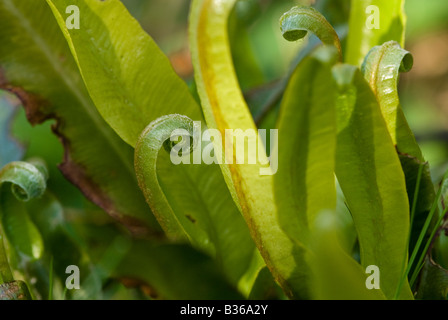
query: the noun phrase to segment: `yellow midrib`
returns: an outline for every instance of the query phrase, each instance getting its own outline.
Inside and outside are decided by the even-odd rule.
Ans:
[[[201,0],[200,12],[193,12],[197,25],[193,27],[198,32],[194,32],[190,35],[196,38],[192,41],[196,44],[192,49],[197,69],[198,87],[202,101],[205,117],[209,128],[217,128],[224,135],[226,129],[257,130],[256,126],[242,95],[233,66],[227,32],[227,19],[235,1],[223,1],[221,6],[217,5],[217,0]],[[292,271],[287,267],[283,267],[281,262],[293,258],[291,253],[293,245],[291,241],[281,229],[277,220],[277,210],[274,197],[273,176],[259,176],[260,165],[234,165],[221,165],[224,175],[230,174],[245,220],[257,245],[269,268],[280,283],[284,283]],[[293,260],[285,265],[294,265]]]

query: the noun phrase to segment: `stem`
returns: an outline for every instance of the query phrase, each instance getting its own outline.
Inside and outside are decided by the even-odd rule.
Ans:
[[[415,187],[412,206],[411,211],[410,222],[410,226],[408,235],[407,240],[407,245],[405,251],[403,262],[402,270],[404,271],[405,269],[405,265],[407,256],[407,252],[409,247],[410,239],[413,226],[413,222],[415,217],[415,213],[420,186],[422,174],[423,172],[424,164],[419,164],[419,167],[417,179]],[[403,274],[402,278],[401,278],[395,294],[394,300],[397,300],[401,291],[404,282],[406,278],[409,271],[405,270],[408,272],[403,273]]]
[[[419,268],[420,270],[422,265],[425,257],[429,252],[428,252],[430,247],[433,243],[434,237],[436,233],[440,230],[440,227],[441,223],[445,216],[448,212],[448,208],[445,208],[444,212],[441,214],[429,238],[419,259],[417,264],[417,268],[415,269],[413,273],[410,281],[412,286],[414,284],[416,280],[419,273]]]
[[[405,275],[407,277],[413,265],[420,248],[421,245],[426,234],[435,212],[436,212],[437,205],[440,199],[442,191],[442,188],[439,188],[438,193],[437,191],[436,199],[434,202],[428,215],[422,230],[420,234],[417,242],[412,253]],[[418,268],[417,267],[412,276],[411,281],[411,287],[413,282],[412,279],[415,281]],[[448,175],[448,171],[444,177],[442,181],[446,179]],[[431,239],[433,235],[429,238]],[[420,259],[419,262],[421,261]]]
[[[53,300],[53,296],[54,276],[54,256],[51,257],[50,267],[49,284],[49,289],[48,300]]]
[[[414,194],[411,212],[410,223],[410,231],[412,231],[414,219],[415,219],[415,214],[418,198],[423,171],[425,164],[419,164],[419,168],[418,173]],[[409,247],[410,238],[410,234],[409,232],[408,241],[408,245]]]

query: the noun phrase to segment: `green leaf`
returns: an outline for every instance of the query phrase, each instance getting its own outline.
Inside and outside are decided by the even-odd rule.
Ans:
[[[312,229],[313,248],[314,254],[310,260],[313,272],[312,282],[313,298],[320,300],[384,300],[385,297],[381,289],[367,289],[366,282],[368,276],[360,265],[342,249],[339,244],[336,227],[337,223],[336,215],[330,211],[320,214],[316,219]],[[382,273],[380,276],[381,284],[385,283],[381,278]]]
[[[334,98],[336,94],[336,88],[332,76],[332,67],[337,59],[337,50],[333,47],[321,48],[312,55],[304,59],[294,71],[284,95],[278,124],[280,140],[278,145],[279,159],[279,171],[274,177],[276,202],[278,203],[278,215],[281,226],[289,236],[300,245],[308,245],[308,237],[309,229],[318,213],[324,210],[336,210],[336,193],[334,173],[335,167],[336,133],[336,115]]]
[[[336,134],[335,107],[334,99],[336,89],[332,76],[331,66],[337,61],[337,50],[333,47],[322,48],[303,60],[294,71],[284,95],[278,125],[280,138],[278,146],[280,171],[274,176],[275,198],[278,208],[278,217],[281,227],[297,246],[307,248],[294,258],[301,269],[301,284],[300,289],[302,297],[310,297],[311,293],[310,279],[311,273],[307,262],[310,248],[309,229],[314,222],[315,217],[323,210],[334,210],[336,206],[336,193],[334,173],[335,167]]]
[[[414,201],[414,192],[416,187],[417,175],[421,165],[424,167],[416,204],[414,221],[412,223],[412,227],[410,243],[410,249],[412,251],[428,214],[435,199],[435,192],[430,173],[429,166],[425,161],[421,151],[407,122],[400,104],[397,85],[400,72],[407,72],[413,67],[413,57],[409,52],[401,48],[397,42],[393,41],[389,41],[380,46],[376,46],[370,50],[363,63],[362,70],[367,81],[375,94],[393,142],[396,147],[406,179],[407,190],[410,206]]]
[[[310,245],[309,230],[318,214],[324,210],[336,210],[336,187],[334,175],[335,167],[336,135],[336,113],[335,108],[336,86],[332,76],[332,67],[341,56],[341,49],[338,36],[334,30],[320,13],[309,7],[294,7],[280,19],[283,36],[288,40],[295,40],[309,31],[315,32],[326,46],[320,49],[302,61],[291,76],[284,95],[278,124],[280,140],[278,145],[279,155],[279,172],[274,176],[276,201],[278,205],[278,215],[281,226],[297,246],[306,248],[301,256],[295,258],[302,270],[302,296],[310,296],[311,286],[309,282],[311,275],[308,264]]]
[[[15,107],[13,103],[6,93],[0,90],[0,155],[0,167],[2,167],[8,163],[14,161],[22,160],[21,159],[24,153],[23,147],[13,138],[11,134],[11,130],[12,120],[15,114]]]
[[[190,45],[195,72],[195,78],[204,113],[208,128],[219,130],[223,139],[219,141],[214,141],[215,148],[219,145],[225,146],[225,130],[229,129],[255,133],[253,137],[258,148],[264,147],[252,117],[239,87],[232,61],[231,51],[228,40],[228,19],[236,0],[213,1],[195,0],[192,4],[190,18]],[[220,166],[226,183],[234,200],[238,205],[251,231],[251,235],[273,276],[289,297],[299,297],[299,291],[294,288],[302,286],[300,274],[294,257],[297,252],[303,250],[296,247],[282,230],[277,220],[277,210],[274,199],[272,169],[261,164],[268,163],[266,155],[261,148],[259,153],[247,150],[245,146],[245,158],[257,159],[256,164],[236,164],[235,157],[227,159],[233,164],[226,164],[224,151],[222,155]],[[236,154],[237,144],[232,142],[231,150]]]
[[[53,118],[57,120],[53,130],[60,137],[65,149],[64,160],[60,168],[65,177],[78,187],[85,196],[127,227],[136,234],[160,233],[161,230],[146,204],[143,196],[138,188],[133,167],[133,149],[121,140],[100,116],[95,108],[83,83],[76,64],[47,4],[43,1],[9,0],[0,0],[0,39],[2,43],[0,47],[0,88],[5,89],[17,95],[24,105],[28,118],[32,124],[38,124],[47,119]]]
[[[350,64],[360,66],[364,58],[371,48],[389,41],[393,40],[399,43],[403,48],[404,44],[405,21],[404,8],[404,0],[352,0],[349,25],[349,31],[345,61]],[[375,11],[372,11],[370,6],[376,6]],[[378,16],[374,15],[378,12]]]
[[[407,260],[407,247],[409,224],[409,207],[404,176],[400,163],[377,102],[373,93],[360,72],[355,67],[347,65],[342,65],[334,67],[334,75],[339,87],[339,96],[337,107],[338,135],[336,157],[336,174],[353,217],[359,240],[362,266],[377,265],[381,273],[381,287],[387,299],[393,298]],[[411,299],[412,295],[407,281],[401,292],[400,298]]]
[[[324,44],[336,47],[338,51],[340,60],[342,61],[342,51],[339,37],[334,29],[321,13],[311,7],[305,6],[296,6],[284,14],[280,19],[280,26],[284,38],[289,41],[296,41],[306,36],[310,32],[314,33]]]
[[[421,273],[420,284],[418,289],[416,298],[424,300],[444,300],[448,299],[448,271],[444,269],[439,265],[432,260],[429,256],[427,256]]]
[[[141,133],[151,122],[159,117],[167,114],[180,113],[184,114],[195,120],[201,120],[201,112],[189,91],[187,86],[175,73],[168,59],[157,46],[155,42],[144,31],[119,0],[98,1],[94,0],[47,0],[64,34],[81,72],[83,78],[91,97],[102,116],[124,141],[134,147]],[[70,5],[77,5],[81,13],[81,29],[66,29],[66,8]]]
[[[143,191],[148,202],[161,225],[169,236],[174,239],[188,239],[197,248],[216,258],[218,264],[232,283],[236,284],[248,268],[255,248],[247,227],[237,207],[230,196],[218,165],[193,164],[189,156],[201,157],[203,149],[211,147],[202,142],[201,128],[195,126],[192,120],[187,117],[178,115],[169,115],[160,118],[150,124],[143,132],[136,146],[135,162],[136,171],[140,186]],[[173,132],[181,129],[185,130],[185,135],[176,147],[183,143],[188,150],[183,150],[182,157],[191,164],[174,165],[170,159],[171,148],[170,143],[170,138]]]
[[[24,203],[34,198],[41,197],[45,191],[46,187],[47,174],[46,171],[41,169],[41,165],[35,166],[30,163],[22,162],[13,162],[3,167],[0,173],[0,205],[1,221],[2,227],[7,238],[19,255],[23,255],[33,260],[39,259],[43,255],[44,246],[42,238],[40,233],[32,221]]]
[[[362,71],[365,77],[376,97],[380,105],[383,116],[385,120],[393,142],[397,147],[399,152],[411,155],[421,161],[423,161],[422,153],[416,142],[414,137],[405,118],[399,101],[397,85],[400,72],[407,72],[411,70],[413,65],[413,57],[409,52],[401,48],[398,42],[393,41],[389,41],[380,46],[376,46],[371,49],[366,57],[362,66]]]

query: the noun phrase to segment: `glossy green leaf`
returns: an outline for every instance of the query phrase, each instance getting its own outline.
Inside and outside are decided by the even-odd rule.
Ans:
[[[251,129],[257,148],[264,148],[260,137],[257,133],[257,129],[240,90],[234,68],[228,38],[228,19],[236,0],[196,0],[192,3],[190,19],[190,44],[195,72],[195,78],[206,121],[209,128],[219,130],[223,138],[221,142],[214,141],[215,147],[219,145],[225,146],[225,130],[229,129],[246,131]],[[302,286],[300,271],[297,267],[294,255],[298,249],[291,241],[282,230],[277,220],[277,210],[274,199],[272,169],[263,164],[269,162],[264,151],[258,153],[248,150],[246,143],[245,150],[245,158],[257,159],[256,164],[236,164],[234,155],[227,161],[232,164],[226,164],[224,151],[222,157],[221,168],[225,180],[234,200],[238,204],[249,227],[253,238],[268,267],[276,280],[282,287],[289,297],[300,297],[300,290],[295,289]],[[236,154],[237,143],[233,143],[226,148],[233,149],[233,155]]]
[[[308,231],[318,213],[325,210],[336,210],[336,193],[334,172],[335,168],[336,133],[336,115],[334,98],[336,94],[336,87],[332,77],[332,67],[337,60],[337,52],[334,47],[322,48],[303,60],[295,70],[284,95],[278,124],[280,140],[278,145],[279,159],[279,171],[274,177],[276,202],[279,210],[278,216],[282,227],[291,239],[300,244],[308,244]]]
[[[0,167],[4,166],[9,162],[21,160],[24,153],[23,147],[13,138],[11,130],[12,122],[13,118],[15,114],[15,107],[13,103],[6,93],[0,90]]]
[[[334,98],[336,89],[332,76],[331,66],[337,61],[337,50],[333,47],[320,49],[302,61],[293,73],[283,98],[278,124],[280,140],[278,145],[279,159],[279,172],[274,176],[275,190],[275,199],[278,204],[278,219],[284,231],[298,246],[307,248],[294,258],[300,267],[302,277],[300,290],[303,297],[311,297],[310,271],[308,262],[310,251],[309,229],[317,215],[323,210],[334,210],[336,206],[336,193],[334,173],[335,167],[336,134],[335,107]]]
[[[119,135],[122,139],[132,146],[136,144],[138,138],[143,130],[154,120],[163,115],[177,113],[185,114],[195,120],[201,120],[201,112],[182,79],[177,76],[170,64],[169,60],[161,51],[151,37],[147,35],[119,0],[98,1],[94,0],[47,0],[64,34],[74,56],[91,97],[102,116]],[[67,29],[66,22],[67,17],[66,8],[70,5],[77,5],[82,15],[80,29]]]
[[[309,230],[318,214],[324,210],[336,210],[336,187],[334,175],[335,167],[336,135],[336,113],[335,106],[336,86],[332,76],[332,67],[341,56],[341,49],[338,36],[334,30],[320,13],[310,7],[294,7],[280,19],[283,36],[288,40],[293,40],[298,37],[297,30],[305,30],[314,32],[328,47],[320,49],[302,61],[292,75],[284,95],[278,125],[280,138],[278,147],[279,153],[279,172],[274,176],[276,201],[279,209],[279,220],[282,227],[288,235],[297,245],[306,247],[301,256],[295,258],[303,271],[302,288],[305,296],[310,296],[311,287],[310,280],[311,274],[308,263],[310,248]]]
[[[24,202],[28,201],[34,198],[41,197],[45,191],[47,176],[46,170],[40,163],[37,167],[30,163],[24,162],[13,162],[3,167],[0,173],[0,210],[2,227],[7,238],[11,245],[19,254],[33,260],[39,259],[43,255],[44,245],[40,232],[32,221],[30,216],[33,212],[28,213]]]
[[[377,99],[380,105],[382,113],[393,141],[399,152],[408,154],[416,158],[423,162],[422,154],[407,123],[400,105],[397,85],[400,72],[407,72],[411,70],[413,65],[413,57],[409,52],[401,48],[398,42],[390,41],[380,46],[376,46],[371,49],[366,57],[362,66],[362,71]]]
[[[362,70],[367,81],[375,94],[393,142],[397,149],[406,179],[407,190],[410,204],[412,206],[414,199],[414,191],[416,187],[417,176],[420,166],[424,166],[424,168],[418,193],[410,242],[410,249],[413,249],[428,214],[435,199],[435,192],[430,173],[429,166],[425,160],[405,117],[400,104],[397,85],[400,72],[407,72],[413,67],[413,57],[409,52],[401,48],[397,42],[393,41],[389,41],[380,46],[376,46],[370,50],[363,63]]]
[[[248,268],[255,248],[247,227],[238,209],[230,196],[218,165],[194,164],[190,157],[200,157],[208,145],[201,141],[201,128],[195,126],[192,120],[187,117],[178,115],[169,115],[160,118],[150,124],[143,132],[136,146],[135,164],[138,180],[148,202],[161,225],[169,236],[174,239],[188,239],[196,247],[214,257],[231,282],[235,285]],[[188,150],[182,153],[182,157],[187,157],[191,164],[174,165],[170,158],[170,138],[173,132],[181,129],[186,130],[181,142]]]
[[[371,48],[389,41],[393,40],[404,46],[405,19],[404,10],[404,0],[352,0],[349,25],[349,31],[345,61],[354,65],[360,66],[364,58]]]
[[[367,279],[369,275],[365,271],[358,263],[343,250],[339,244],[336,225],[338,224],[335,214],[330,211],[318,215],[312,228],[312,233],[314,254],[310,260],[313,272],[312,282],[313,298],[319,300],[384,300],[385,297],[381,289],[368,289],[366,285]],[[380,275],[381,284],[384,283]]]
[[[382,278],[381,287],[387,299],[393,298],[407,260],[407,244],[409,228],[409,207],[404,176],[401,165],[375,97],[362,75],[354,66],[342,65],[334,68],[334,75],[339,87],[339,96],[337,104],[337,122],[338,130],[336,160],[336,174],[353,217],[359,240],[362,266],[376,265],[380,268]],[[407,281],[399,297],[405,299],[413,298]]]
[[[95,108],[83,83],[75,62],[48,5],[43,1],[11,0],[0,0],[0,38],[2,45],[0,49],[0,87],[17,95],[21,100],[26,110],[29,121],[34,125],[50,118],[58,120],[53,131],[60,137],[65,149],[64,160],[60,168],[65,177],[78,187],[85,196],[127,227],[136,234],[160,233],[161,230],[149,209],[138,187],[133,168],[133,150],[119,138],[101,117]]]

